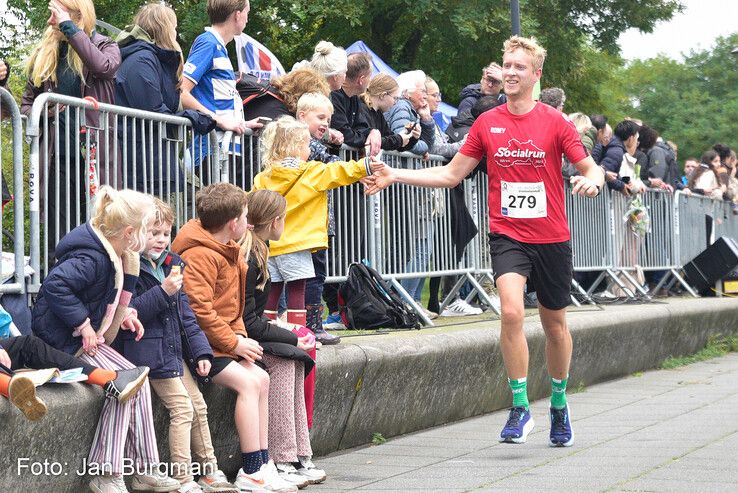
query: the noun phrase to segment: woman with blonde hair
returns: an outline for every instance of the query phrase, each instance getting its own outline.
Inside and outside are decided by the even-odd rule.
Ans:
[[[39,95],[49,92],[80,98],[91,98],[100,103],[114,103],[114,77],[120,63],[120,52],[116,43],[95,31],[95,9],[91,0],[50,0],[49,5],[50,15],[47,28],[40,42],[33,50],[27,64],[28,81],[22,97],[21,111],[29,116],[34,102]],[[98,142],[102,137],[96,129],[113,127],[100,122],[99,111],[85,110],[85,127],[91,129],[86,136],[79,129],[81,119],[74,108],[59,107],[58,113],[50,105],[48,123],[44,138],[47,150],[47,165],[41,167],[41,186],[46,188],[48,210],[46,225],[50,259],[54,257],[53,251],[56,243],[67,231],[56,231],[56,224],[66,225],[68,221],[72,228],[84,220],[87,198],[95,194],[97,185],[96,180],[90,180],[88,166],[98,173],[100,182],[120,186],[119,176],[107,172],[116,169],[107,158],[114,156],[115,139],[111,132],[107,134],[108,142]],[[87,146],[78,169],[75,164],[81,151],[77,146],[83,143]],[[77,217],[67,217],[67,209],[73,210],[75,203],[79,204]],[[56,190],[56,183],[60,184],[61,190]],[[48,174],[48,185],[43,179]]]
[[[298,99],[304,94],[310,92],[320,93],[326,96],[330,96],[330,89],[324,77],[318,72],[311,68],[300,68],[280,77],[272,79],[270,83],[274,91],[274,96],[268,93],[262,97],[254,99],[244,106],[244,113],[247,120],[259,117],[267,117],[275,120],[282,116],[288,116],[295,117]]]
[[[399,87],[396,81],[388,74],[380,73],[372,78],[362,98],[361,110],[364,114],[371,128],[379,130],[382,136],[381,146],[382,150],[405,150],[414,146],[420,135],[420,126],[409,128],[398,134],[392,132],[383,114],[395,104],[399,94]]]
[[[69,232],[57,246],[59,260],[44,280],[32,312],[32,328],[35,335],[54,348],[70,354],[75,354],[86,363],[103,369],[117,371],[136,367],[110,346],[121,329],[133,331],[138,342],[145,333],[136,311],[128,306],[139,275],[139,252],[145,248],[148,230],[156,212],[152,197],[132,190],[117,191],[104,185],[96,195],[92,219]],[[125,402],[108,399],[104,402],[87,463],[104,465],[100,474],[92,478],[90,488],[93,492],[122,493],[127,491],[122,475],[126,469],[124,456],[128,456],[136,466],[132,487],[137,490],[170,491],[179,488],[179,483],[158,471],[159,458],[151,408],[150,386],[145,382],[137,395]]]
[[[336,46],[332,43],[328,41],[320,41],[315,47],[312,58],[309,63],[310,67],[316,70],[324,76],[331,90],[337,90],[341,88],[346,77],[347,67],[347,55],[344,49]]]
[[[176,39],[177,19],[174,10],[164,3],[156,2],[143,5],[137,12],[132,26],[128,26],[117,38],[123,60],[116,76],[116,104],[133,108],[165,114],[178,113],[180,106],[180,83],[183,67],[182,50]],[[178,164],[178,150],[173,142],[160,134],[158,125],[148,126],[144,121],[128,118],[125,125],[118,126],[121,140],[125,129],[126,140],[125,144],[127,152],[123,152],[127,162],[128,184],[138,190],[166,197],[173,193],[182,191],[184,187],[184,175]]]

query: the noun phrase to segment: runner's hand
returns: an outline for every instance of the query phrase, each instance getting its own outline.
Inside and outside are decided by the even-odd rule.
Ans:
[[[376,171],[372,175],[375,179],[373,184],[365,188],[365,195],[373,195],[386,188],[395,182],[395,177],[393,168],[385,164],[382,168]]]
[[[597,196],[599,192],[597,185],[587,178],[581,175],[577,175],[570,178],[570,182],[573,187],[572,191],[572,195],[580,195],[584,196],[593,197]]]

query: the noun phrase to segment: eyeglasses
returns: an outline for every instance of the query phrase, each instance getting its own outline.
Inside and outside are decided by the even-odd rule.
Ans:
[[[435,92],[437,93],[429,94],[428,96],[440,101],[441,99],[442,101],[442,96],[441,92]]]
[[[487,84],[492,85],[498,85],[502,83],[502,81],[495,79],[491,77],[486,77],[483,79]]]

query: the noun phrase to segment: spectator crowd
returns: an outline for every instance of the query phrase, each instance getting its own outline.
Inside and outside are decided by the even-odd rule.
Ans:
[[[250,129],[260,133],[262,167],[249,192],[224,182],[201,188],[195,199],[197,218],[185,223],[170,244],[175,215],[168,203],[148,195],[183,188],[186,177],[179,157],[159,129],[138,133],[132,126],[120,125],[117,141],[92,143],[98,163],[115,158],[106,154],[117,145],[126,149],[115,154],[132,190],[117,190],[103,185],[88,195],[89,178],[86,167],[54,169],[59,179],[47,181],[46,225],[51,267],[33,309],[33,335],[0,340],[0,391],[31,419],[40,419],[47,409],[18,368],[83,368],[89,383],[103,386],[108,394],[90,452],[90,461],[112,464],[104,474],[91,479],[93,492],[126,492],[121,475],[124,454],[149,468],[134,477],[133,488],[161,491],[291,491],[325,480],[325,473],[313,464],[308,430],[312,427],[316,348],[341,341],[325,328],[341,328],[337,289],[326,281],[328,256],[339,221],[350,226],[341,234],[362,236],[352,224],[353,204],[335,203],[331,190],[358,182],[371,185],[374,172],[382,169],[381,150],[451,158],[460,150],[474,121],[484,112],[506,102],[503,68],[494,61],[481,70],[481,80],[461,89],[459,111],[445,130],[432,118],[443,98],[437,83],[420,69],[404,72],[395,79],[385,74],[372,75],[372,57],[320,41],[311,58],[267,83],[234,73],[227,47],[247,26],[249,0],[207,0],[210,25],[194,42],[186,61],[177,40],[177,17],[165,3],[145,4],[115,41],[95,31],[95,11],[91,0],[50,0],[48,28],[30,56],[21,110],[28,115],[37,97],[48,92],[164,114],[185,116],[202,136],[214,129],[221,140],[228,131],[240,136]],[[699,194],[738,204],[736,152],[720,142],[679,166],[676,145],[646,123],[631,118],[611,124],[605,115],[570,114],[585,148],[605,171],[607,187],[633,201],[650,189]],[[206,404],[198,386],[212,382],[237,393],[234,414],[243,466],[232,484],[219,469],[210,438]],[[80,142],[74,123],[83,115],[88,126],[116,125],[113,115],[104,123],[98,111],[67,111],[49,115],[44,141],[50,166],[80,156],[87,162],[91,150],[57,143]],[[169,447],[173,468],[161,473],[147,380],[170,414]],[[427,272],[433,257],[434,220],[421,214],[414,249],[406,260],[406,272]],[[565,91],[554,87],[542,89],[539,102],[565,112]],[[482,313],[460,296],[441,314],[449,317]],[[419,302],[425,280],[422,276],[401,282],[408,294]],[[342,162],[335,151],[343,144],[361,150],[362,159]],[[202,166],[210,151],[204,138],[198,139],[196,166]],[[85,221],[86,197],[94,196],[92,219]],[[6,82],[11,68],[0,60],[0,85]],[[562,178],[575,176],[576,168],[564,162]],[[60,230],[69,222],[82,224],[70,231]],[[333,257],[346,263],[345,252],[337,251]],[[147,178],[146,161],[157,163]],[[59,184],[76,194],[57,193]],[[100,182],[123,182],[101,175]],[[145,179],[157,185],[145,191]]]

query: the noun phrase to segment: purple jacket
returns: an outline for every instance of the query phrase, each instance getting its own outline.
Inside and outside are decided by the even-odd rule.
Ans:
[[[121,61],[121,55],[117,44],[109,38],[94,32],[89,38],[84,31],[78,30],[66,39],[70,46],[80,57],[84,65],[83,71],[84,81],[81,88],[82,97],[91,97],[101,103],[115,104],[115,76]],[[46,80],[41,87],[34,86],[33,82],[29,79],[23,94],[21,104],[21,112],[29,117],[33,103],[38,96],[45,92],[56,92],[56,85],[50,80]],[[114,132],[108,131],[109,141],[107,146],[103,144],[98,146],[98,165],[101,182],[113,184],[107,174],[103,163],[107,162],[107,147],[114,156],[115,137]],[[54,120],[50,117],[45,140],[48,151],[49,163],[53,163],[54,155]],[[85,114],[88,127],[100,128],[99,111],[87,110]],[[109,116],[108,121],[110,129],[114,128],[113,123],[115,117]],[[118,188],[123,187],[119,170],[119,184]],[[42,166],[41,172],[42,180],[45,172]],[[71,29],[62,29],[64,33]],[[108,168],[113,169],[112,162]]]

